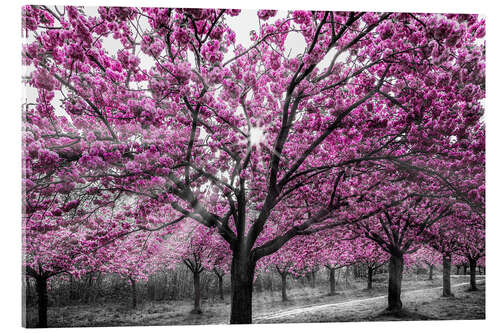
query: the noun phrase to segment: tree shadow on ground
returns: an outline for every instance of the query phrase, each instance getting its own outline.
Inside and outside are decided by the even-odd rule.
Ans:
[[[395,311],[391,311],[385,310],[378,314],[374,316],[367,318],[367,320],[372,321],[405,321],[426,320],[437,320],[438,318],[433,317],[422,314],[417,312],[413,312],[406,309]]]

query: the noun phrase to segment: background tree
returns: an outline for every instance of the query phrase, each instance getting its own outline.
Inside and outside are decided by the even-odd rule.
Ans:
[[[137,294],[137,282],[140,280],[147,280],[158,268],[157,261],[157,257],[160,253],[162,238],[147,232],[143,231],[131,234],[114,241],[111,245],[101,248],[97,252],[94,256],[97,260],[101,262],[101,271],[109,273],[117,274],[126,279],[130,286],[131,293],[131,304],[132,308],[136,308],[138,303]]]
[[[460,238],[461,244],[458,253],[466,259],[469,265],[470,283],[469,291],[477,291],[476,276],[476,270],[479,260],[485,256],[485,230],[484,226],[478,218],[476,221],[472,221],[463,231],[463,233]]]
[[[378,244],[382,249],[390,254],[389,267],[388,311],[400,311],[402,308],[402,303],[400,298],[401,292],[401,286],[404,263],[404,255],[412,252],[418,250],[418,243],[422,238],[423,232],[432,227],[435,223],[448,216],[452,213],[452,204],[448,203],[444,200],[429,199],[421,196],[413,197],[408,197],[412,192],[412,185],[407,183],[397,183],[391,180],[390,185],[386,192],[381,192],[382,195],[397,196],[405,198],[399,206],[390,207],[377,216],[371,218],[365,222],[359,225],[360,230],[365,230],[365,236]],[[396,184],[401,186],[398,191],[396,188]]]
[[[377,269],[388,262],[389,258],[389,254],[385,251],[376,243],[364,237],[359,237],[354,240],[354,245],[355,261],[362,264],[366,265],[367,269],[367,289],[369,290],[373,288],[373,277]]]
[[[443,296],[448,297],[453,296],[451,289],[451,281],[450,277],[451,271],[451,264],[453,259],[456,255],[459,248],[458,238],[459,238],[464,226],[456,222],[461,220],[457,218],[457,216],[459,211],[468,209],[468,206],[456,207],[454,215],[448,217],[424,232],[425,240],[429,245],[442,254],[443,276]]]
[[[223,253],[214,251],[219,245],[219,250],[228,251],[227,247],[220,248],[220,244],[221,240],[219,235],[214,233],[214,231],[203,227],[191,220],[182,224],[182,229],[177,232],[168,239],[164,254],[170,267],[175,267],[178,263],[182,263],[189,269],[193,276],[193,295],[194,305],[192,313],[201,314],[201,299],[200,276],[207,269],[221,269],[221,273],[224,266],[215,266],[216,263],[223,263],[224,258],[222,256],[228,256],[228,252]],[[221,285],[219,285],[219,294],[221,291]]]
[[[442,256],[439,252],[428,246],[424,245],[420,247],[413,253],[411,255],[416,263],[417,266],[424,267],[429,271],[428,280],[433,280],[433,273],[435,267],[441,264]]]

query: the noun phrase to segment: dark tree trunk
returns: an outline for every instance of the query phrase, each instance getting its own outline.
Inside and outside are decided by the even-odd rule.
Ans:
[[[254,287],[257,292],[262,292],[263,290],[263,281],[262,277],[258,276],[255,279]]]
[[[26,285],[24,301],[25,304],[28,305],[28,300],[32,299],[32,295],[33,295],[31,282],[29,277],[26,274],[25,281]]]
[[[310,286],[314,289],[316,285],[316,273],[313,269],[313,271],[311,271],[312,285]]]
[[[98,272],[97,276],[94,283],[94,288],[92,294],[92,302],[96,303],[96,299],[98,295],[98,290],[100,289],[101,283],[102,273],[100,272]]]
[[[456,267],[456,275],[459,275],[460,273],[460,267],[458,264]]]
[[[47,309],[48,305],[47,282],[47,278],[37,277],[36,280],[36,288],[38,299],[38,328],[47,328]]]
[[[223,275],[221,274],[217,274],[218,280],[218,285],[219,295],[221,300],[224,300],[223,283]]]
[[[374,271],[373,267],[369,266],[368,267],[367,284],[367,288],[368,290],[372,289],[373,281],[373,271]]]
[[[467,266],[465,263],[463,266],[463,275],[467,275]]]
[[[450,273],[451,269],[451,256],[446,254],[443,254],[443,295],[444,297],[448,297],[452,296],[451,289]]]
[[[334,268],[329,268],[329,275],[330,291],[330,295],[335,295],[336,293],[336,287],[335,274],[336,269]]]
[[[359,264],[357,265],[355,265],[355,278],[358,279],[362,277],[363,277],[363,269],[362,269],[363,267]]]
[[[285,271],[282,273],[280,273],[281,277],[281,288],[282,300],[283,302],[288,301],[286,289],[287,289],[286,282],[287,272]]]
[[[433,280],[433,270],[434,266],[435,265],[431,264],[429,266],[429,275],[428,280]]]
[[[470,286],[469,290],[472,291],[477,291],[476,278],[476,268],[477,260],[469,258],[470,276]]]
[[[388,297],[388,306],[387,310],[392,311],[398,311],[402,309],[401,294],[402,275],[403,269],[403,258],[402,254],[392,254],[390,259],[389,266],[389,274]]]
[[[90,303],[92,297],[93,291],[93,272],[91,272],[88,274],[87,287],[85,293],[85,303]]]
[[[29,287],[30,289],[29,279],[27,275],[26,274],[23,278],[22,298],[22,302],[21,306],[22,306],[21,320],[21,324],[23,328],[27,328],[27,320],[26,316],[27,308],[27,298]]]
[[[137,308],[137,296],[136,283],[135,279],[131,278],[129,278],[131,283],[131,287],[132,301],[132,307],[133,309]]]
[[[200,285],[200,273],[198,270],[194,270],[193,273],[193,277],[194,297],[194,308],[191,313],[195,313],[200,314],[202,313],[201,309],[200,300],[201,296]]]
[[[348,286],[348,279],[349,267],[346,267],[345,270],[344,278],[345,280],[345,287],[347,290]]]
[[[74,300],[78,298],[77,295],[75,285],[75,281],[73,276],[71,274],[70,279],[69,296],[70,300]]]
[[[478,274],[481,275],[482,275],[481,268],[481,266],[478,266]]]
[[[252,301],[253,281],[255,270],[255,262],[252,261],[248,252],[241,253],[233,250],[233,255],[231,267],[231,307],[230,324],[248,324],[252,323]]]

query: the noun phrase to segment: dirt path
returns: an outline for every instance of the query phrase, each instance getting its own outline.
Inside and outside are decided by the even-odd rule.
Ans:
[[[314,315],[321,316],[326,315],[326,312],[330,314],[334,311],[336,315],[351,317],[359,317],[369,315],[378,311],[382,311],[386,305],[387,295],[329,304],[316,305],[291,309],[254,317],[254,323],[279,322],[299,322]],[[430,301],[434,299],[438,299],[441,295],[442,286],[433,288],[421,289],[402,292],[402,300],[404,304],[410,302],[413,304]],[[470,284],[468,282],[451,285],[454,290],[463,289]],[[485,282],[482,276],[476,281],[479,283]]]

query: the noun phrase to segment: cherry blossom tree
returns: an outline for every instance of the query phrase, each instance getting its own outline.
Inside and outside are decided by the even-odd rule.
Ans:
[[[402,303],[400,298],[402,277],[404,265],[404,255],[416,251],[419,244],[423,239],[423,233],[430,228],[437,222],[452,214],[452,208],[453,204],[444,199],[430,199],[419,195],[413,196],[412,183],[390,181],[390,187],[381,195],[398,196],[405,198],[400,205],[388,208],[378,215],[373,217],[358,225],[359,231],[364,230],[365,236],[378,244],[382,249],[390,254],[389,266],[388,311],[398,311],[402,309]]]
[[[24,270],[26,275],[33,278],[36,284],[37,299],[38,305],[38,327],[43,328],[47,326],[48,286],[52,277],[62,274],[71,274],[78,277],[82,275],[85,271],[86,266],[82,256],[87,250],[82,241],[80,234],[75,234],[68,230],[52,230],[47,226],[37,222],[38,225],[28,224],[22,227],[24,232],[23,238]]]
[[[324,238],[319,237],[315,239],[303,236],[299,236],[288,242],[277,251],[272,254],[261,259],[258,264],[258,270],[265,271],[275,270],[281,276],[281,293],[283,302],[288,301],[287,290],[287,276],[299,277],[310,276],[311,279],[315,279],[313,274],[320,268],[318,266],[322,264],[324,260],[318,251],[320,244],[319,240]],[[314,281],[311,287],[315,288]]]
[[[220,237],[213,235],[210,239],[210,247],[208,250],[208,256],[205,263],[206,270],[212,270],[217,277],[219,297],[222,301],[224,298],[224,287],[223,282],[224,276],[230,272],[231,256],[231,251],[227,243]]]
[[[310,240],[310,244],[306,247],[307,251],[305,257],[314,262],[325,267],[328,271],[329,275],[329,284],[330,288],[329,293],[331,295],[336,295],[336,282],[335,275],[337,270],[341,268],[350,266],[356,262],[356,247],[358,244],[358,235],[353,235],[348,228],[337,228],[333,230],[326,230],[318,232],[313,243]]]
[[[388,262],[389,258],[389,254],[385,251],[376,243],[370,240],[363,237],[360,237],[355,240],[354,248],[355,258],[355,262],[358,263],[365,264],[367,268],[367,289],[369,290],[373,288],[373,276],[376,270]]]
[[[131,304],[132,308],[137,308],[137,294],[136,285],[139,280],[145,280],[158,269],[157,260],[163,239],[160,235],[141,231],[117,239],[110,245],[98,249],[91,258],[101,263],[100,269],[102,272],[118,274],[125,278],[130,285],[131,291]]]
[[[347,267],[351,265],[355,262],[352,247],[353,244],[347,243],[349,244],[340,244],[333,248],[329,252],[331,253],[325,254],[329,257],[325,257],[326,261],[325,267],[326,267],[329,273],[329,280],[330,290],[329,295],[336,295],[336,283],[335,278],[336,270],[343,267]]]
[[[104,219],[93,215],[96,211],[104,209],[110,197],[102,202],[87,191],[77,191],[73,189],[74,183],[68,180],[71,176],[65,166],[57,166],[53,160],[47,160],[43,149],[38,150],[33,147],[36,143],[27,136],[26,141],[34,149],[24,155],[24,166],[28,173],[24,180],[25,192],[23,203],[22,231],[23,239],[23,269],[24,273],[35,279],[38,299],[38,327],[47,327],[48,286],[52,277],[62,274],[66,274],[78,278],[88,272],[100,269],[100,262],[91,259],[92,252],[95,242],[91,240],[99,236],[114,237],[117,228],[109,223]],[[52,177],[59,179],[41,187],[37,182],[40,177]]]
[[[476,221],[471,221],[466,227],[459,239],[460,243],[458,253],[464,258],[465,258],[469,265],[470,283],[469,291],[477,291],[476,278],[476,270],[479,260],[485,257],[485,229],[483,224],[476,217]]]
[[[457,217],[457,211],[468,208],[463,206],[457,208],[454,215],[448,217],[424,232],[424,236],[426,243],[442,254],[443,277],[443,296],[448,297],[453,296],[451,289],[451,281],[450,277],[452,260],[455,258],[459,248],[459,239],[463,231],[463,225],[455,223],[460,220]]]
[[[441,263],[442,259],[442,255],[438,252],[429,246],[423,245],[415,252],[411,254],[415,261],[416,265],[425,268],[427,268],[429,273],[428,280],[433,280],[433,271],[435,267]]]
[[[264,258],[259,262],[259,267],[257,269],[260,271],[268,271],[274,268],[281,278],[281,298],[284,303],[289,300],[287,293],[287,277],[292,274],[299,276],[304,275],[304,266],[301,259],[304,257],[295,251],[302,250],[301,244],[294,244],[299,242],[298,237],[293,241],[289,242],[276,252],[271,255]]]
[[[467,274],[467,268],[468,262],[467,258],[464,257],[460,255],[457,254],[452,257],[451,265],[455,265],[456,269],[456,275],[460,275],[460,269],[463,268],[463,272],[462,270],[463,275]],[[458,254],[458,250],[457,248],[457,252]]]
[[[194,306],[192,312],[198,314],[202,313],[201,306],[201,296],[200,279],[201,273],[207,270],[216,270],[220,276],[219,283],[219,292],[222,298],[222,286],[221,282],[224,270],[227,269],[227,259],[230,251],[219,235],[212,230],[205,228],[192,220],[182,224],[181,228],[174,234],[170,236],[162,251],[165,262],[170,267],[174,267],[180,263],[184,264],[193,274],[193,294]]]

